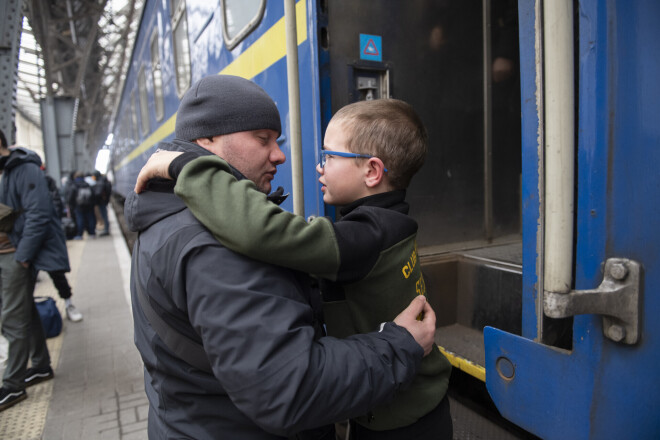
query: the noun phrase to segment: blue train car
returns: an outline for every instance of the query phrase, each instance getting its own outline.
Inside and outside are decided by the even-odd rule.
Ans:
[[[419,252],[430,301],[438,315],[436,341],[454,367],[451,388],[468,384],[486,391],[501,414],[526,433],[548,439],[660,438],[660,381],[652,370],[660,358],[659,327],[652,315],[660,311],[659,236],[654,220],[659,213],[660,163],[660,34],[655,20],[660,17],[658,1],[588,0],[464,0],[460,2],[369,0],[298,0],[295,4],[299,78],[302,175],[293,172],[292,113],[289,103],[284,4],[273,0],[146,0],[125,85],[114,123],[111,161],[117,194],[124,196],[132,190],[138,172],[159,141],[173,138],[178,101],[191,84],[203,76],[221,73],[239,75],[257,82],[274,98],[282,116],[283,132],[279,142],[288,159],[279,169],[272,187],[303,188],[294,195],[305,216],[335,215],[333,208],[324,205],[315,170],[326,126],[334,111],[355,100],[393,97],[412,103],[427,127],[431,146],[425,164],[406,191],[412,215],[419,223]],[[295,210],[291,196],[282,207]]]
[[[660,236],[655,221],[660,213],[660,127],[660,87],[656,80],[660,75],[660,3],[653,1],[585,1],[560,3],[559,11],[549,11],[533,1],[519,1],[523,116],[523,314],[522,337],[490,327],[485,330],[487,387],[501,412],[510,420],[543,438],[644,439],[660,438],[660,380],[653,367],[660,363],[660,327],[656,316],[660,309],[660,251]],[[547,72],[562,61],[549,62],[548,52],[567,53],[567,73]],[[563,97],[554,94],[558,88],[555,75],[575,92]],[[553,326],[565,329],[569,337],[561,344],[552,336]],[[563,162],[551,157],[572,142],[573,146]],[[563,46],[558,35],[574,34]],[[566,180],[566,190],[557,187]],[[564,118],[567,112],[575,118]]]
[[[124,196],[132,189],[137,173],[159,141],[173,138],[178,100],[192,83],[204,76],[220,73],[237,75],[250,78],[264,88],[277,103],[285,123],[288,116],[288,102],[283,3],[262,1],[214,3],[200,0],[176,1],[146,1],[143,11],[142,18],[113,133],[112,164],[118,194]],[[320,126],[318,82],[312,74],[300,75],[301,106],[306,109],[301,118],[302,136],[308,143],[303,152],[303,163],[310,164],[318,162]],[[315,41],[307,36],[315,34],[316,21],[309,19],[314,10],[308,10],[306,2],[299,2],[297,6],[300,70],[313,71],[318,63],[318,55],[313,45]],[[314,190],[316,179],[311,171],[304,175],[304,184],[311,189],[305,192],[305,204],[308,215],[317,214],[321,209],[320,189]],[[273,186],[291,187],[291,160],[279,168]],[[281,139],[281,146],[287,157],[291,157],[289,136],[285,133]],[[283,207],[293,208],[289,199]]]

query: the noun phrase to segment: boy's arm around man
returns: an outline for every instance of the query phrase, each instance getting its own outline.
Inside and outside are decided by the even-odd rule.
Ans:
[[[378,256],[383,230],[378,219],[372,219],[369,213],[363,213],[353,217],[357,220],[334,223],[324,217],[317,217],[308,222],[303,217],[289,213],[270,201],[250,180],[238,180],[233,176],[230,166],[222,159],[216,156],[205,156],[191,160],[184,156],[178,156],[171,165],[168,174],[176,180],[175,192],[186,204],[198,220],[208,228],[221,243],[235,251],[259,260],[312,274],[329,280],[356,281],[363,277],[373,265]],[[416,223],[409,221],[401,223],[401,229],[397,234],[413,235],[416,230]],[[154,164],[149,164],[150,171],[154,172]],[[150,161],[160,160],[154,155]],[[142,188],[138,178],[138,191]],[[158,153],[166,156],[170,153]]]

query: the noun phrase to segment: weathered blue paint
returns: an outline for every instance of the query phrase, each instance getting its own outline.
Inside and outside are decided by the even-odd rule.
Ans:
[[[579,91],[575,265],[575,289],[597,288],[602,278],[601,265],[609,257],[621,257],[636,260],[643,265],[641,320],[641,341],[633,346],[613,342],[602,335],[602,318],[593,314],[574,318],[572,351],[561,350],[534,342],[536,319],[532,316],[536,290],[536,239],[540,213],[536,202],[538,179],[538,151],[535,107],[528,102],[533,99],[535,72],[529,57],[533,55],[534,1],[520,0],[520,14],[523,123],[523,260],[523,338],[491,328],[485,328],[487,387],[502,414],[513,422],[545,439],[645,439],[660,438],[660,380],[655,370],[660,361],[660,238],[657,219],[660,215],[660,61],[660,2],[648,0],[634,2],[585,0],[579,2]],[[496,370],[497,358],[505,356],[515,365],[515,376],[510,381],[501,377]]]
[[[520,63],[521,73],[521,105],[522,119],[521,123],[522,137],[522,204],[523,220],[538,219],[540,211],[539,181],[538,168],[540,164],[539,153],[539,118],[537,108],[538,104],[536,95],[535,30],[536,14],[534,8],[534,1],[519,2]],[[525,264],[523,274],[522,325],[522,336],[531,339],[536,338],[537,334],[536,298],[537,274],[535,268],[537,257],[537,244],[535,239],[538,225],[536,221],[523,221],[522,227],[523,231],[523,260]]]

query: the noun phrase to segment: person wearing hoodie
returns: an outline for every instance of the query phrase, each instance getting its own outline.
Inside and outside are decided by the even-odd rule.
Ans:
[[[385,322],[370,332],[341,339],[325,336],[321,310],[321,296],[304,273],[248,258],[225,247],[200,223],[173,192],[173,181],[151,180],[142,194],[130,193],[125,203],[125,217],[130,229],[139,233],[132,255],[131,282],[135,342],[144,362],[145,389],[149,402],[148,433],[151,439],[190,438],[203,439],[269,440],[289,438],[335,439],[331,423],[364,414],[375,406],[391,400],[398,391],[410,385],[425,355],[432,351],[435,328],[435,314],[423,296],[419,296],[391,322]],[[266,198],[278,167],[286,159],[276,141],[282,132],[279,111],[267,93],[253,82],[236,76],[214,75],[200,79],[184,95],[177,114],[174,141],[159,143],[158,148],[199,156],[216,154],[227,161],[235,178],[252,180]],[[279,190],[270,199],[282,201]]]
[[[7,363],[0,392],[0,412],[25,399],[27,395],[25,388],[53,377],[49,354],[41,321],[33,299],[37,271],[70,270],[65,239],[50,196],[45,178],[40,168],[41,160],[37,154],[24,148],[9,148],[4,133],[0,132],[0,169],[2,176],[0,183],[0,202],[10,207],[16,215],[11,231],[0,234],[0,270],[2,307],[1,311],[2,331],[9,344]],[[29,359],[32,367],[27,369]]]

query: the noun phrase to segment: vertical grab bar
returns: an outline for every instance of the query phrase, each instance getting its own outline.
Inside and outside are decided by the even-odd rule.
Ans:
[[[544,264],[544,292],[568,293],[571,289],[573,257],[574,185],[574,158],[575,154],[574,115],[574,80],[573,7],[572,0],[547,0],[543,2],[544,42],[545,161],[545,196]]]
[[[298,51],[295,0],[284,0],[285,17],[287,64],[287,77],[291,140],[291,152],[292,186],[294,213],[300,215],[304,216],[304,204],[301,133],[300,110],[300,93],[299,84]]]

